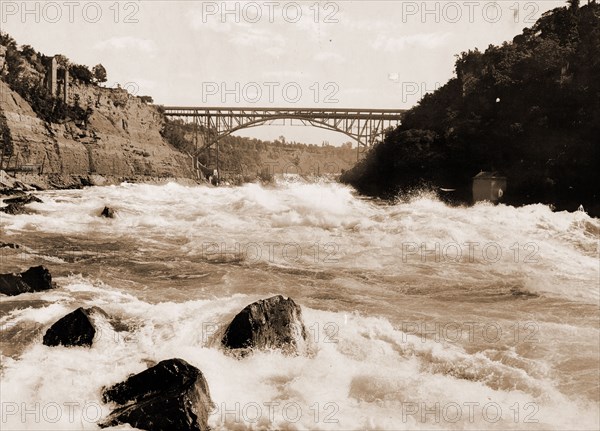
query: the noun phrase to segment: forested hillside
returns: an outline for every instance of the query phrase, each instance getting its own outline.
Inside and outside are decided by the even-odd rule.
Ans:
[[[469,202],[471,178],[481,170],[498,171],[508,177],[508,190],[504,197],[505,203],[516,204],[541,202],[554,205],[559,209],[575,209],[581,204],[591,213],[599,215],[598,200],[600,192],[600,6],[593,1],[579,8],[579,1],[572,1],[569,6],[555,9],[543,15],[534,25],[501,46],[490,46],[484,51],[470,50],[458,56],[455,66],[456,76],[436,91],[423,97],[419,104],[408,112],[402,126],[387,135],[386,139],[369,153],[368,157],[343,176],[342,180],[353,185],[363,194],[391,198],[417,188],[457,188],[456,192],[448,194],[456,202]]]

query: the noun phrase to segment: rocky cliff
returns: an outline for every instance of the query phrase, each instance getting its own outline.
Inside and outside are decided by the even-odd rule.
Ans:
[[[12,139],[12,155],[9,167],[35,166],[41,174],[70,174],[79,175],[94,174],[124,177],[134,176],[173,177],[192,177],[190,158],[169,146],[160,135],[162,120],[161,114],[153,107],[130,95],[126,91],[72,84],[70,99],[78,96],[83,107],[90,107],[94,110],[86,123],[67,122],[62,124],[49,123],[39,119],[27,102],[0,80],[0,110],[4,114]]]
[[[130,94],[126,90],[105,88],[98,85],[83,83],[71,77],[69,81],[69,93],[66,106],[76,106],[89,113],[85,120],[73,120],[67,117],[64,121],[50,122],[41,118],[27,101],[8,84],[6,49],[0,49],[0,120],[3,125],[4,146],[11,149],[4,154],[2,168],[6,170],[38,172],[43,175],[82,176],[97,175],[118,178],[160,177],[193,178],[191,158],[168,144],[161,135],[164,118],[157,108]],[[43,74],[24,68],[38,82],[43,78]]]

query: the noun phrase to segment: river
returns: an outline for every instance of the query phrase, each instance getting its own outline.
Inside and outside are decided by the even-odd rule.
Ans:
[[[101,400],[101,389],[166,358],[180,357],[203,370],[216,406],[208,422],[216,429],[599,429],[599,220],[582,213],[553,212],[544,205],[451,207],[424,193],[392,205],[358,197],[350,188],[331,182],[288,178],[270,186],[252,184],[236,187],[126,184],[77,190],[39,192],[42,202],[29,205],[36,214],[0,217],[1,241],[21,244],[18,250],[2,249],[2,272],[20,271],[41,263],[50,269],[58,286],[54,291],[0,298],[2,429],[98,429],[97,422],[111,410]],[[308,354],[290,358],[277,352],[258,352],[238,360],[219,349],[219,335],[234,315],[252,301],[278,294],[292,297],[301,307],[311,341]],[[44,332],[56,320],[79,306],[99,306],[122,323],[119,333],[109,328],[99,333],[92,348],[49,348],[40,343]],[[105,204],[116,209],[117,217],[109,220],[98,216]]]

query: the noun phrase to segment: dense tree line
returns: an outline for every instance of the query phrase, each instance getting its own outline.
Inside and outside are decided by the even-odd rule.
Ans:
[[[599,215],[600,179],[600,6],[593,1],[580,8],[578,1],[570,1],[570,7],[557,8],[543,15],[535,25],[501,46],[490,45],[483,53],[478,50],[463,52],[457,59],[455,66],[456,76],[436,91],[423,97],[419,104],[409,111],[401,126],[387,135],[384,141],[376,146],[363,161],[342,177],[343,181],[353,185],[362,193],[385,198],[393,198],[414,188],[455,188],[454,201],[469,201],[471,178],[481,170],[497,171],[507,176],[509,186],[504,201],[513,204],[541,202],[551,204],[560,209],[575,209],[581,204],[592,213]]]
[[[319,146],[292,141],[288,141],[282,136],[272,141],[264,141],[259,139],[229,135],[219,140],[219,151],[220,167],[223,171],[236,172],[246,177],[248,181],[255,179],[257,175],[262,175],[264,170],[269,168],[262,162],[266,158],[276,160],[281,158],[290,159],[292,163],[300,164],[300,155],[315,154],[323,156],[329,155],[335,157],[354,156],[356,150],[350,145],[346,144],[341,147],[326,145]],[[165,140],[180,151],[190,154],[195,154],[199,148],[204,148],[203,136],[205,132],[203,128],[198,127],[198,143],[194,143],[195,127],[194,123],[187,123],[181,120],[170,120],[165,118],[161,134]],[[198,151],[198,160],[205,165],[214,168],[216,154],[214,145],[208,155],[206,151]]]
[[[28,102],[39,117],[48,122],[59,122],[67,120],[86,121],[92,113],[90,109],[83,109],[78,103],[70,104],[64,103],[61,97],[54,97],[48,90],[44,82],[47,70],[49,58],[45,56],[28,45],[23,45],[20,49],[14,39],[7,34],[0,32],[0,44],[5,50],[4,58],[5,62],[3,68],[0,72],[0,78],[7,82],[11,89],[16,92]],[[107,81],[107,73],[105,68],[100,64],[90,70],[87,66],[72,63],[64,55],[60,55],[56,57],[59,70],[68,70],[70,77],[74,80],[87,85],[97,85]]]
[[[12,156],[13,152],[13,146],[11,132],[8,126],[7,120],[1,107],[0,108],[0,170],[4,168],[4,161],[6,157]]]

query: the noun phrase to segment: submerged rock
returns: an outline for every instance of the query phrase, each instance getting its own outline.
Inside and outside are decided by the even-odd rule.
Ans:
[[[18,244],[14,243],[10,243],[0,242],[0,248],[6,248],[15,249],[19,249],[20,247]]]
[[[0,211],[8,214],[15,215],[27,214],[33,212],[32,210],[28,209],[25,205],[36,202],[42,203],[42,200],[31,194],[23,195],[14,198],[6,199],[5,198],[4,203],[8,205],[0,209]]]
[[[22,204],[16,203],[12,203],[14,204],[9,204],[6,206],[2,208],[0,208],[0,212],[3,212],[7,214],[14,215],[30,214],[29,213],[33,212],[27,208]]]
[[[109,207],[105,206],[103,210],[100,215],[102,217],[111,218],[115,218],[116,214],[116,211],[113,209]]]
[[[42,266],[36,266],[38,267],[33,267],[22,273],[18,274],[0,274],[0,293],[11,296],[20,295],[18,294],[26,293],[44,291],[54,288],[56,286],[52,281],[52,277],[48,269]]]
[[[57,321],[48,329],[43,338],[43,344],[47,346],[91,346],[97,331],[98,321],[99,317],[108,321],[108,316],[100,307],[93,307],[86,309],[80,307]]]
[[[22,182],[20,181],[16,181],[14,182],[15,188],[19,188],[24,191],[35,191],[36,189],[30,185]]]
[[[213,407],[207,382],[200,370],[181,359],[176,358],[162,361],[155,366],[130,377],[125,381],[114,385],[103,392],[103,399],[105,403],[114,402],[121,406],[112,411],[106,419],[98,425],[102,427],[115,426],[119,424],[128,423],[133,427],[145,430],[158,431],[164,430],[193,431],[208,430],[208,416]]]
[[[24,205],[32,203],[42,203],[43,201],[34,195],[30,194],[22,196],[21,196],[4,200],[4,203],[9,204],[13,204]]]
[[[286,353],[299,354],[306,341],[306,330],[302,318],[301,308],[290,298],[286,299],[279,295],[263,300],[257,301],[249,305],[236,315],[227,328],[222,340],[223,346],[230,349],[280,349]]]

